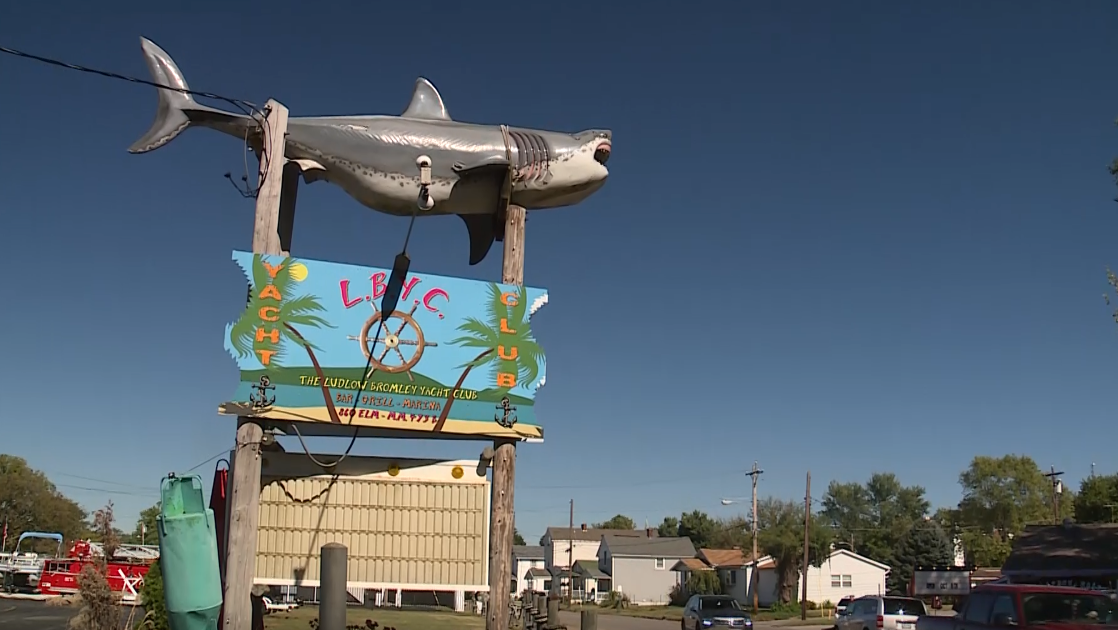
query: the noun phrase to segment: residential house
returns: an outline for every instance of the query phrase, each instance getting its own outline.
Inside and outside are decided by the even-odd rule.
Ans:
[[[1100,590],[1112,590],[1118,588],[1118,524],[1080,524],[1067,522],[1057,525],[1030,525],[1014,538],[1012,550],[1001,570],[1002,575],[1011,583],[1042,584],[1083,587]]]
[[[671,591],[677,580],[671,569],[683,558],[695,558],[695,548],[687,537],[658,537],[655,530],[646,530],[645,536],[634,536],[629,533],[619,535],[611,533],[604,534],[598,553],[598,565],[600,570],[612,578],[612,588],[627,597],[633,605],[668,604]]]
[[[580,560],[575,562],[574,573],[574,588],[573,597],[578,601],[602,602],[606,600],[612,590],[612,581],[610,576],[600,569],[598,560]]]
[[[528,589],[528,570],[536,568],[545,570],[545,552],[542,546],[518,546],[513,546],[512,577],[512,593],[519,594]]]
[[[579,528],[549,527],[539,542],[544,549],[545,565],[551,575],[557,576],[560,581],[560,592],[565,594],[568,586],[567,572],[571,562],[588,561],[595,564],[598,562],[598,552],[604,535],[639,537],[646,537],[646,530],[615,530],[590,528],[584,523]]]
[[[842,597],[886,594],[886,577],[890,571],[890,567],[845,549],[834,549],[820,567],[809,566],[807,577],[807,600],[820,603],[827,601],[837,603]],[[798,583],[797,593],[801,592],[801,587]],[[772,569],[775,579],[775,564]]]
[[[551,590],[552,576],[548,569],[544,568],[536,568],[534,567],[527,570],[524,576],[524,589],[531,592],[542,593],[547,593]]]
[[[752,566],[749,558],[739,550],[714,550],[702,549],[695,557],[677,563],[673,568],[681,585],[685,584],[691,573],[701,570],[717,570],[725,593],[733,595],[743,606],[751,606],[753,594],[749,587],[756,588],[759,606],[769,606],[779,600],[779,579],[774,561],[771,556],[758,557],[756,581],[751,575]],[[885,592],[885,579],[890,569],[885,565],[844,549],[833,550],[821,567],[809,567],[807,578],[808,600],[818,603],[826,601],[837,603],[842,597],[880,594]],[[797,598],[802,591],[798,578],[795,590]]]

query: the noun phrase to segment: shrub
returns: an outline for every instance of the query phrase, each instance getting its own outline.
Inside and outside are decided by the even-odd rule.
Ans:
[[[669,604],[672,606],[684,606],[688,600],[690,596],[684,587],[677,583],[671,588],[669,595]]]
[[[83,606],[77,615],[70,620],[70,627],[76,630],[118,630],[122,625],[121,610],[107,581],[100,569],[92,565],[86,565],[79,577],[79,587]]]
[[[722,585],[720,579],[715,571],[695,571],[690,574],[686,584],[686,591],[691,595],[715,595],[723,593]]]
[[[144,581],[140,594],[146,614],[138,627],[144,630],[169,630],[169,624],[164,595],[164,582],[162,577],[160,564],[158,560],[151,565],[148,572],[144,577]]]

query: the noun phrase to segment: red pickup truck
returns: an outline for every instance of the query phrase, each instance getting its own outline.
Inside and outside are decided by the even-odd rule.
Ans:
[[[972,591],[960,610],[952,617],[922,616],[917,621],[916,630],[1001,630],[1012,627],[1027,626],[1040,629],[1059,630],[1104,626],[1118,626],[1118,601],[1106,594],[1083,589],[1037,585],[990,584],[979,587]]]

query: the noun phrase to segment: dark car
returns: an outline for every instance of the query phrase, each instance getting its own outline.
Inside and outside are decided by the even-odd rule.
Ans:
[[[681,621],[681,630],[702,630],[706,628],[730,627],[751,629],[753,624],[750,615],[743,611],[734,597],[723,595],[695,595],[689,599],[684,609]]]

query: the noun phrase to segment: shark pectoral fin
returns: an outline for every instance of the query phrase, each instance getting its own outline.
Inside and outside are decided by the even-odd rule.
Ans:
[[[477,174],[481,174],[490,170],[508,169],[509,163],[505,157],[500,155],[492,155],[469,163],[455,162],[452,166],[452,170],[461,176]]]
[[[306,159],[292,159],[290,162],[297,164],[301,171],[305,182],[309,184],[326,179],[326,170],[324,166],[314,160]]]
[[[452,121],[448,111],[438,91],[427,79],[420,77],[416,82],[411,99],[407,108],[400,117],[407,118],[413,118],[433,120]]]
[[[465,223],[468,230],[470,243],[469,264],[475,265],[481,262],[489,252],[496,236],[495,214],[471,214],[469,215],[458,215]]]

